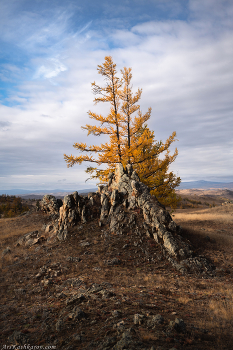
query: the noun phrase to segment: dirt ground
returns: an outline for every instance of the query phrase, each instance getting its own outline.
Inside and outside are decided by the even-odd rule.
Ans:
[[[127,235],[109,234],[105,227],[99,227],[96,221],[71,228],[67,242],[50,244],[45,241],[31,247],[16,246],[17,239],[26,233],[36,230],[41,230],[43,224],[49,222],[49,217],[32,209],[35,203],[31,202],[31,211],[25,215],[9,219],[0,219],[0,255],[8,246],[10,250],[0,259],[0,267],[0,349],[6,349],[13,344],[18,344],[17,350],[24,344],[64,350],[73,349],[164,349],[190,349],[194,350],[208,349],[229,350],[233,348],[233,204],[221,205],[223,199],[215,198],[209,202],[215,201],[215,206],[179,209],[172,213],[174,221],[182,227],[181,235],[189,240],[194,247],[196,253],[210,259],[216,267],[212,276],[180,275],[164,258],[159,247],[151,238],[138,236],[129,231]],[[186,326],[185,330],[171,328],[171,322],[177,318],[183,320]],[[75,296],[79,309],[83,312],[83,316],[75,318],[73,300]],[[164,323],[150,324],[149,320],[156,315],[162,315]],[[127,339],[126,329],[131,335]],[[76,299],[81,292],[83,297]]]

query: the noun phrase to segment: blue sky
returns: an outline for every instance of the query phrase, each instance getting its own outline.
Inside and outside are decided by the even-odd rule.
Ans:
[[[104,1],[98,2],[94,0],[79,1],[39,0],[0,0],[0,183],[0,189],[22,188],[27,189],[78,189],[84,187],[92,187],[96,182],[85,182],[87,176],[85,172],[86,164],[68,169],[63,159],[63,154],[77,154],[72,145],[76,142],[98,143],[101,139],[88,137],[80,127],[89,122],[87,113],[89,110],[107,112],[106,106],[94,106],[91,82],[104,83],[97,72],[97,65],[103,63],[105,56],[111,55],[119,70],[125,66],[132,68],[134,89],[142,88],[141,108],[144,113],[152,106],[152,115],[148,126],[155,131],[156,139],[164,141],[176,130],[178,140],[175,145],[180,153],[171,169],[185,181],[204,179],[204,180],[233,181],[233,143],[232,139],[233,119],[233,2],[226,0],[134,0]]]

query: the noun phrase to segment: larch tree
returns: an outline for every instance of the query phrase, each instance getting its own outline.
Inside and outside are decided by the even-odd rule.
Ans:
[[[85,143],[75,143],[73,147],[86,154],[80,156],[64,155],[68,167],[84,162],[95,163],[97,166],[88,166],[86,172],[90,174],[91,178],[98,178],[101,183],[106,183],[108,178],[108,174],[114,170],[117,163],[122,163],[123,167],[129,163],[133,165],[139,176],[140,180],[150,188],[151,194],[155,195],[161,203],[168,206],[175,207],[178,200],[175,193],[175,189],[180,183],[180,178],[175,176],[173,172],[169,172],[169,165],[176,159],[178,152],[176,148],[173,155],[170,155],[169,150],[170,145],[175,141],[176,133],[174,132],[164,144],[162,141],[157,142],[154,136],[154,132],[149,129],[146,123],[149,119],[151,115],[151,108],[143,115],[137,102],[141,99],[142,90],[140,89],[133,95],[132,90],[131,81],[132,77],[131,68],[125,68],[121,70],[122,78],[117,78],[116,64],[114,64],[111,56],[106,56],[103,65],[98,65],[97,71],[105,78],[105,85],[102,87],[93,82],[92,87],[93,93],[97,96],[94,100],[95,104],[102,102],[108,102],[110,105],[110,111],[107,116],[94,113],[90,111],[88,113],[90,118],[98,122],[98,126],[86,124],[83,128],[90,135],[100,136],[101,135],[108,135],[109,141],[102,144],[89,146]],[[106,165],[102,170],[98,167],[102,165]],[[163,159],[159,159],[160,154],[164,155]]]
[[[139,175],[141,181],[147,185],[150,189],[151,194],[156,196],[156,197],[163,205],[167,206],[176,207],[179,198],[176,194],[175,189],[179,185],[181,181],[180,177],[176,177],[172,171],[169,172],[169,167],[172,162],[174,162],[178,154],[178,150],[175,148],[174,154],[170,155],[169,147],[176,139],[176,132],[173,132],[171,136],[167,139],[165,143],[155,141],[154,132],[152,131],[145,125],[136,133],[132,139],[132,143],[135,144],[135,149],[132,155],[134,168]],[[136,145],[140,139],[141,135],[143,135],[144,142],[142,142],[142,146],[137,148]],[[163,159],[159,158],[159,154],[163,154]]]

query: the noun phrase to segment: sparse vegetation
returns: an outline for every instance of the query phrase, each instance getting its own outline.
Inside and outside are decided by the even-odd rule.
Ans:
[[[233,348],[233,317],[233,272],[233,212],[232,205],[212,208],[178,210],[174,214],[174,221],[182,227],[182,235],[190,240],[196,251],[212,260],[217,267],[214,277],[204,278],[194,275],[182,275],[172,268],[162,254],[158,246],[150,237],[137,237],[133,231],[126,235],[106,234],[104,227],[98,227],[98,222],[94,221],[71,229],[69,239],[62,244],[40,244],[30,248],[24,247],[14,247],[17,238],[28,232],[40,228],[45,221],[49,219],[46,215],[36,211],[30,215],[11,218],[0,218],[0,242],[2,251],[10,245],[12,252],[1,259],[0,297],[2,305],[0,321],[1,327],[0,344],[8,344],[8,338],[15,329],[30,338],[30,344],[49,345],[56,344],[57,349],[65,349],[69,346],[78,349],[101,349],[103,340],[109,337],[120,337],[114,325],[123,320],[126,329],[133,326],[145,350],[161,346],[166,350],[174,347],[180,350],[228,350]],[[67,310],[66,328],[61,332],[55,331],[55,325],[65,305],[65,300],[81,291],[88,290],[93,284],[97,286],[110,285],[114,293],[109,299],[96,293],[78,306],[89,315],[87,319],[74,324]],[[43,265],[53,269],[53,264],[61,264],[63,269],[50,285],[44,286],[39,278],[34,278]],[[146,318],[159,313],[165,320],[165,324],[150,328],[144,323],[134,326],[132,317],[136,314],[142,314]],[[177,317],[183,319],[188,327],[186,333],[167,334],[167,325]],[[117,257],[122,261],[119,265],[108,266],[105,261]],[[67,285],[67,281],[73,278],[80,280],[80,287]],[[71,256],[80,258],[79,263],[66,259]],[[79,341],[74,339],[74,334],[82,335]],[[146,251],[154,260],[150,259],[141,251]],[[90,246],[80,246],[84,242],[89,242]],[[112,315],[113,309],[119,314],[117,317]]]
[[[23,200],[19,197],[6,195],[1,195],[0,198],[0,217],[11,218],[18,215],[23,213],[24,212],[29,210],[28,206],[23,204],[22,201]]]

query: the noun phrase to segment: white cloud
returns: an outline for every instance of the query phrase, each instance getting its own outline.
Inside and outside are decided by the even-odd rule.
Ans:
[[[34,79],[42,78],[43,79],[50,79],[56,77],[62,72],[66,71],[67,69],[67,67],[61,62],[56,58],[49,58],[46,63],[40,66],[34,76]]]
[[[87,175],[84,171],[85,165],[67,169],[62,153],[77,154],[72,146],[74,142],[86,142],[92,144],[100,142],[100,138],[88,137],[81,127],[90,121],[87,116],[88,110],[105,112],[109,109],[107,105],[93,105],[93,96],[91,90],[91,82],[96,81],[104,84],[102,77],[97,74],[97,65],[103,63],[105,56],[111,54],[119,69],[125,66],[133,68],[133,88],[143,88],[141,103],[142,111],[146,112],[148,107],[152,106],[152,115],[149,125],[155,132],[157,139],[165,141],[172,132],[176,130],[179,141],[174,145],[178,147],[179,155],[172,167],[185,180],[191,177],[207,179],[211,176],[231,176],[233,169],[229,161],[232,157],[233,147],[231,134],[233,126],[232,110],[233,70],[232,64],[233,54],[233,38],[230,23],[226,24],[224,20],[228,18],[222,5],[211,15],[210,1],[204,4],[204,10],[210,14],[201,14],[201,1],[189,1],[191,10],[188,21],[180,20],[172,20],[150,21],[136,25],[131,28],[111,29],[106,37],[106,29],[93,31],[94,21],[90,27],[90,21],[78,31],[78,35],[67,34],[65,23],[55,34],[60,19],[50,26],[46,24],[33,32],[31,36],[24,35],[23,43],[27,43],[36,50],[40,42],[46,43],[50,37],[58,36],[58,44],[54,46],[45,58],[38,55],[32,57],[30,63],[34,70],[34,80],[23,80],[18,89],[18,93],[12,93],[10,100],[20,104],[10,107],[0,105],[0,113],[2,121],[0,125],[0,135],[3,146],[1,157],[2,164],[1,173],[7,176],[2,183],[14,183],[9,175],[17,173],[22,184],[26,173],[32,175],[30,184],[41,183],[55,184],[67,179],[66,184],[84,184]],[[4,68],[17,72],[14,66],[9,65]],[[232,5],[224,1],[228,8],[232,12]],[[33,35],[38,38],[33,45]],[[69,14],[65,14],[63,18],[69,18]]]

